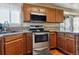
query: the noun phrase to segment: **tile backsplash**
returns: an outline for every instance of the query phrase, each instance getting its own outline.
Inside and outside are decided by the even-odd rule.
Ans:
[[[23,26],[27,28],[28,28],[30,24],[34,24],[32,25],[37,24],[45,25],[44,26],[45,31],[46,30],[55,31],[59,31],[60,29],[59,23],[23,23]]]
[[[60,29],[59,23],[45,23],[44,26],[45,26],[45,30],[55,31],[59,31]]]
[[[35,25],[36,24],[41,25],[39,24],[44,25],[44,29],[50,31],[59,31],[60,29],[59,23],[30,23],[26,22],[28,23],[23,23],[22,25],[16,26],[11,26],[9,29],[9,30],[14,31],[18,31],[25,30],[29,30],[30,25]]]

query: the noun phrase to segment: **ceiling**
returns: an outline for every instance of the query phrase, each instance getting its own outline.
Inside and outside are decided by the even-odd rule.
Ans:
[[[79,3],[36,3],[36,5],[39,5],[49,7],[54,8],[54,7],[59,9],[63,9],[65,12],[65,14],[78,15],[79,15]]]
[[[79,3],[54,3],[49,5],[53,5],[65,8],[72,9],[78,11],[79,11]]]

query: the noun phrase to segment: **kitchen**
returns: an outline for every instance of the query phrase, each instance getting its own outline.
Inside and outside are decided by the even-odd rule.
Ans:
[[[59,3],[38,3],[34,4],[28,3],[30,4],[26,3],[3,3],[1,4],[0,5],[0,55],[56,55],[54,54],[61,55],[77,55],[79,54],[79,50],[78,43],[79,45],[78,39],[79,39],[78,35],[79,37],[78,22],[79,22],[78,20],[79,16],[78,11],[78,6],[79,4],[75,3],[66,3],[68,4],[61,3],[57,4]]]

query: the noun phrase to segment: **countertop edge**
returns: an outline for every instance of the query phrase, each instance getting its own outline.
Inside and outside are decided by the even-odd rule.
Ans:
[[[11,35],[19,34],[24,33],[33,33],[30,31],[20,31],[12,33],[0,34],[0,37]]]

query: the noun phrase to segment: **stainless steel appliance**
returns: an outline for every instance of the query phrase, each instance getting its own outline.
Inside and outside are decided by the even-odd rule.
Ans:
[[[41,50],[49,47],[48,46],[49,33],[48,31],[44,31],[44,26],[42,25],[30,25],[30,29],[33,33],[33,54],[37,54],[36,51]]]
[[[43,13],[39,13],[33,12],[30,14],[30,18],[31,22],[46,22],[46,15]]]
[[[49,37],[49,32],[34,32],[33,35],[33,49],[35,49],[35,50],[39,48],[47,48],[48,46],[48,37],[49,39],[48,35]]]

